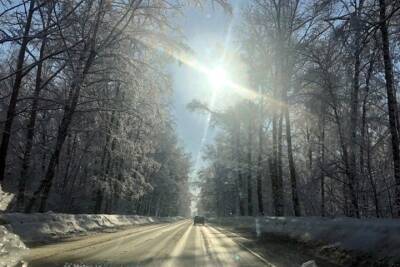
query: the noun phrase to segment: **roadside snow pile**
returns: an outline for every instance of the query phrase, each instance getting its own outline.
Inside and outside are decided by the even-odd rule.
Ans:
[[[20,261],[22,257],[27,250],[26,246],[24,244],[17,235],[10,233],[4,226],[0,225],[0,267],[13,266],[17,265]]]
[[[15,194],[9,193],[2,191],[1,184],[0,186],[0,212],[5,211],[13,199]]]
[[[21,262],[22,257],[27,250],[25,245],[18,236],[10,232],[5,226],[1,225],[3,223],[0,217],[0,267],[14,266]],[[7,193],[3,191],[0,184],[0,213],[6,210],[9,204],[12,200],[14,196],[13,194]]]
[[[126,215],[82,214],[78,215],[68,214],[62,214],[49,212],[47,213],[35,213],[31,214],[13,213],[4,214],[0,215],[0,223],[6,225],[11,232],[16,234],[26,243],[41,243],[86,234],[92,232],[121,227],[133,225],[140,225],[154,223],[177,221],[180,217],[163,218],[149,217],[133,215]]]
[[[393,219],[364,219],[342,218],[300,217],[253,217],[233,218],[214,219],[210,221],[222,225],[230,226],[239,229],[244,229],[253,232],[262,237],[279,237],[297,241],[318,248],[319,256],[330,257],[345,257],[340,260],[367,260],[383,262],[391,264],[392,262],[400,263],[400,221]]]

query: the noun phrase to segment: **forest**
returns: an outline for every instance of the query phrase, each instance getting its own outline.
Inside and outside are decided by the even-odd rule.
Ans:
[[[397,97],[400,51],[400,0],[251,0],[247,1],[79,0],[0,0],[0,181],[2,190],[16,195],[8,211],[35,212],[133,214],[152,216],[190,216],[192,202],[197,204],[197,213],[209,216],[346,216],[358,218],[400,216],[400,123]],[[224,52],[225,65],[241,67],[223,70],[228,74],[217,85],[240,96],[221,110],[197,98],[187,105],[190,111],[208,114],[216,134],[215,139],[204,147],[202,154],[205,163],[192,178],[193,169],[191,157],[180,140],[172,110],[173,80],[167,68],[172,64],[197,66],[183,57],[193,57],[175,17],[184,15],[183,8],[202,8],[207,2],[238,19],[233,29],[235,49]],[[191,187],[199,187],[199,196],[192,196]],[[240,1],[241,9],[231,8]]]
[[[189,106],[193,111],[208,113],[217,132],[214,144],[207,146],[202,154],[208,164],[198,172],[200,179],[199,212],[216,216],[325,216],[329,217],[344,216],[359,218],[400,216],[400,190],[399,115],[397,99],[397,91],[399,76],[400,1],[390,0],[349,0],[345,1],[325,0],[249,0],[241,11],[241,20],[237,27],[239,48],[236,55],[246,67],[247,82],[244,87],[248,91],[242,99],[225,109],[216,109],[201,101],[193,101]]]
[[[96,0],[0,0],[0,125],[1,129],[0,158],[0,182],[4,191],[11,192],[16,196],[8,210],[23,212],[104,213],[136,214],[158,216],[188,215],[190,211],[189,174],[190,170],[190,158],[178,140],[171,112],[170,98],[172,93],[171,80],[165,68],[173,60],[162,52],[163,48],[175,46],[179,49],[183,48],[171,18],[179,11],[179,4],[162,1],[124,0],[122,1]],[[161,47],[151,47],[156,40]]]

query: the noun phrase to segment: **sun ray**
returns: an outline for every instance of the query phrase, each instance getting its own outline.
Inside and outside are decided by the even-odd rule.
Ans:
[[[141,38],[140,41],[146,45],[153,48],[157,50],[161,50],[185,65],[190,67],[201,73],[202,73],[208,77],[214,70],[208,67],[191,54],[184,50],[172,45],[167,42],[162,42],[159,40],[155,40],[151,38]],[[245,86],[231,80],[227,79],[224,83],[224,87],[228,88],[233,89],[232,92],[236,94],[245,99],[249,100],[256,101],[262,98],[264,103],[273,108],[278,108],[284,105],[284,102],[275,99],[271,97],[264,94],[259,93],[254,90],[250,89]],[[212,77],[216,74],[211,74]],[[225,57],[225,51],[224,54]]]
[[[224,87],[231,89],[233,93],[238,95],[243,98],[248,100],[255,101],[262,99],[263,102],[271,107],[275,108],[279,108],[284,105],[285,105],[283,101],[277,100],[272,97],[265,94],[261,94],[254,90],[250,89],[245,86],[231,80],[227,79],[224,83]],[[209,76],[213,70],[203,64],[192,55],[191,54],[181,50],[175,49],[172,47],[168,47],[168,49],[164,47],[164,51],[170,56],[176,59],[186,65],[207,76]],[[154,47],[156,49],[160,49],[160,47],[156,47],[157,42],[145,42],[150,46]]]

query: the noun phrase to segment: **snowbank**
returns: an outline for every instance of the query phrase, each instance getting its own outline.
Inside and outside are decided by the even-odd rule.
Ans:
[[[90,232],[101,231],[107,229],[116,228],[133,225],[140,225],[154,223],[169,222],[176,221],[183,218],[177,217],[163,218],[139,216],[135,215],[105,215],[101,214],[97,215],[85,214],[80,215],[49,213],[36,213],[30,214],[16,213],[0,214],[0,223],[6,226],[9,230],[17,235],[26,243],[45,243],[51,241],[80,235],[84,235]]]
[[[0,267],[5,267],[14,266],[18,264],[22,258],[27,249],[25,245],[18,236],[12,233],[5,227],[0,218]],[[0,212],[4,212],[8,206],[11,202],[14,196],[13,194],[2,191],[1,184],[0,187]]]
[[[0,267],[11,266],[18,264],[23,256],[27,249],[23,242],[19,238],[17,235],[11,233],[7,230],[5,226],[0,225]]]
[[[0,186],[0,212],[4,212],[8,207],[9,205],[12,201],[14,197],[14,194],[6,192],[3,191],[1,185]]]
[[[400,220],[390,219],[368,219],[336,218],[306,217],[248,217],[234,218],[226,218],[210,219],[210,221],[221,225],[225,225],[233,227],[237,229],[241,228],[255,233],[260,237],[275,237],[284,238],[297,241],[311,246],[317,249],[319,255],[330,258],[337,257],[332,260],[351,261],[361,261],[378,262],[388,264],[387,266],[400,266]],[[397,265],[392,265],[395,261]]]

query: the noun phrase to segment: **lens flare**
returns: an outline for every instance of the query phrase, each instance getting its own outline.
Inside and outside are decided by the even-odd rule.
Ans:
[[[218,89],[222,87],[227,85],[229,83],[229,79],[228,78],[227,73],[224,68],[220,67],[217,67],[209,71],[208,72],[208,77],[209,81],[214,88]]]

